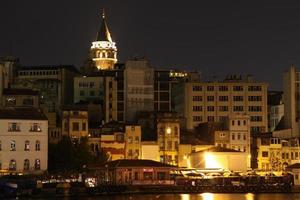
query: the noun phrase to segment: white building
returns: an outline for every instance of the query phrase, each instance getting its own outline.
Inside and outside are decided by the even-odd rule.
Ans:
[[[234,150],[224,148],[220,147],[212,147],[212,148],[205,150],[193,153],[189,156],[189,166],[187,167],[194,168],[207,169],[218,168],[231,171],[239,171],[243,172],[247,171],[248,167],[247,168],[248,163],[247,154],[246,152],[241,152]]]
[[[46,117],[37,110],[33,108],[7,108],[0,110],[0,168],[2,172],[7,173],[13,172],[28,173],[38,173],[47,170],[48,154],[48,121]]]

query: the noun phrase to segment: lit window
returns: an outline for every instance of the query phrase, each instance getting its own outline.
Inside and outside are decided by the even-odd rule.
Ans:
[[[33,123],[31,126],[30,131],[33,132],[40,132],[41,131],[41,127],[39,123]]]
[[[25,142],[24,151],[29,151],[30,149],[30,143],[27,139]]]
[[[8,131],[11,132],[16,132],[20,131],[20,124],[18,123],[9,123],[9,127]]]
[[[35,170],[40,170],[40,161],[41,160],[37,159],[35,161]]]
[[[16,151],[16,144],[15,140],[12,140],[10,146],[10,151]]]
[[[11,170],[15,171],[16,169],[16,160],[12,159],[13,160],[10,160],[9,166],[9,170]]]

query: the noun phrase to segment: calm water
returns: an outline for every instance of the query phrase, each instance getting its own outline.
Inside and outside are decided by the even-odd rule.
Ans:
[[[244,194],[219,194],[207,193],[203,193],[201,194],[173,194],[151,195],[123,195],[109,196],[89,197],[81,198],[79,199],[88,200],[300,200],[300,193],[280,194],[250,194],[252,193]],[[69,198],[64,198],[64,200],[69,200]]]

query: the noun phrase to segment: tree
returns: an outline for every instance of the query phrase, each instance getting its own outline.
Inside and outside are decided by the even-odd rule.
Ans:
[[[88,143],[88,138],[83,137],[78,140],[73,140],[69,137],[63,137],[61,141],[56,144],[49,144],[48,155],[48,170],[51,172],[60,172],[73,171],[78,171],[82,170],[83,166],[93,163],[101,163],[106,161],[107,159],[106,155],[101,151],[95,155],[91,153]]]

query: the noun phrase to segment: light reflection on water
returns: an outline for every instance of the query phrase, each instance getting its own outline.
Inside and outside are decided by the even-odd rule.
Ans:
[[[81,198],[79,199],[88,200],[300,200],[300,193],[288,193],[266,194],[254,194],[250,193],[244,194],[231,194],[209,193],[202,193],[200,194],[149,194],[127,195],[118,195],[90,197]],[[64,200],[74,200],[72,199],[74,198],[64,198]],[[77,197],[73,199],[78,199]]]

